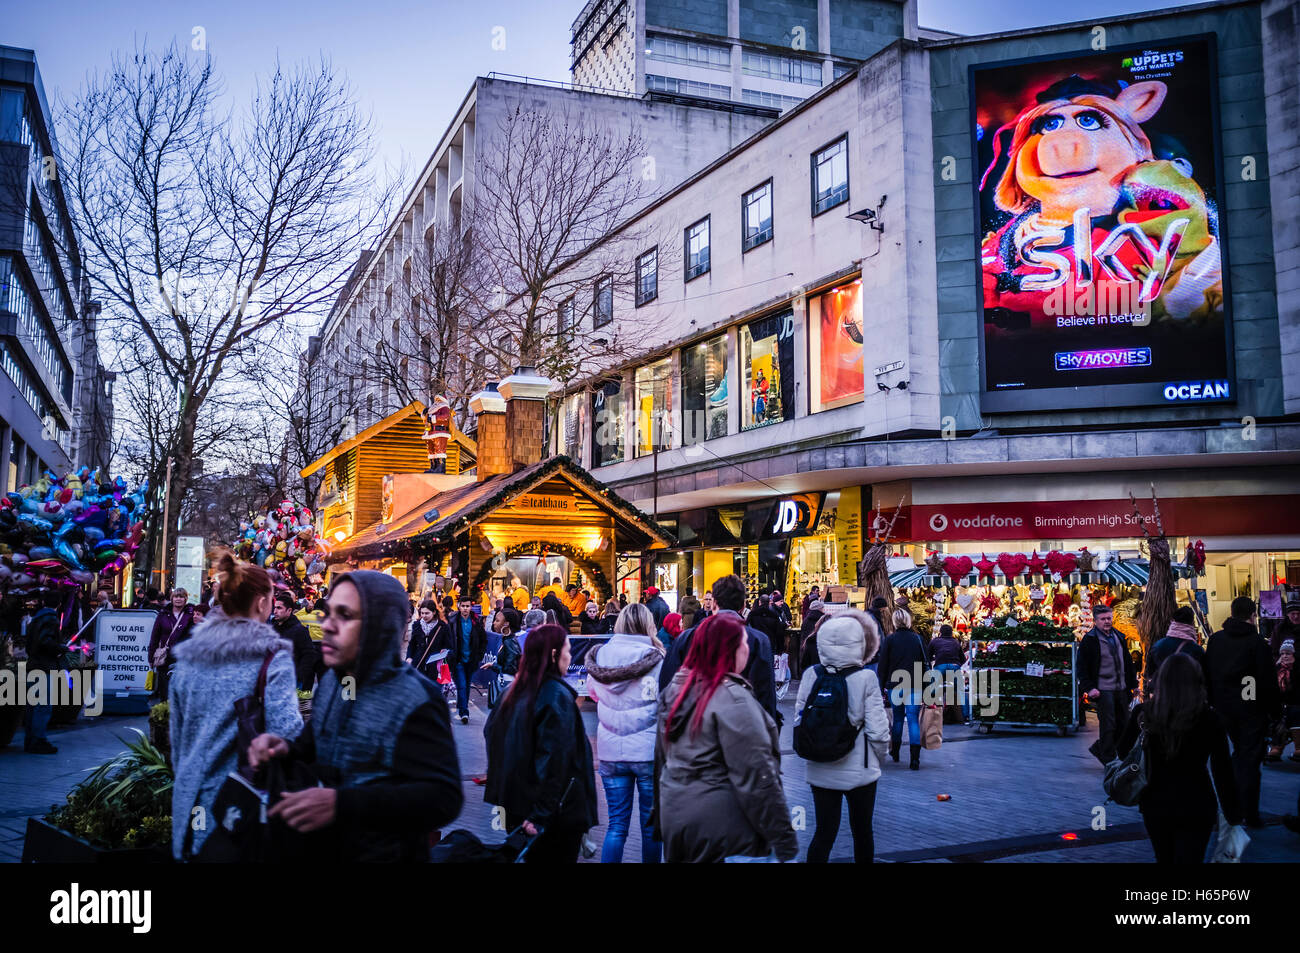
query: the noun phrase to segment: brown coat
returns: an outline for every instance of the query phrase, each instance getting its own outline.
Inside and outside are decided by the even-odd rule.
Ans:
[[[730,856],[766,856],[774,851],[781,861],[793,860],[799,850],[782,788],[778,728],[755,698],[749,684],[737,674],[728,676],[708,701],[698,734],[692,735],[689,726],[694,717],[699,691],[693,690],[677,712],[671,735],[665,737],[665,721],[686,681],[688,670],[679,670],[661,695],[656,753],[660,826],[667,862],[720,862]]]

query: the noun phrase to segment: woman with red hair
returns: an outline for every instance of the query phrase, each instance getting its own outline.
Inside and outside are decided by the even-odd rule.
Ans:
[[[485,729],[488,758],[485,801],[505,808],[508,828],[520,827],[537,838],[525,858],[531,863],[576,863],[584,833],[598,823],[592,752],[576,701],[576,693],[564,678],[571,659],[568,632],[558,625],[544,624],[530,629],[514,682],[490,716]]]
[[[773,852],[780,861],[794,860],[798,849],[781,782],[778,729],[754,696],[751,686],[740,674],[748,662],[749,648],[744,627],[736,617],[715,614],[696,627],[686,659],[661,696],[657,753],[659,823],[667,862],[722,862],[729,859],[767,859]]]

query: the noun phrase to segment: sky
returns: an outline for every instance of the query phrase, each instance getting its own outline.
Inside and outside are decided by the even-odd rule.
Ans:
[[[324,53],[351,80],[360,103],[375,120],[380,158],[393,170],[404,169],[406,181],[417,175],[476,76],[494,72],[549,79],[568,80],[570,27],[584,0],[497,0],[417,2],[413,0],[314,0],[225,0],[219,3],[194,3],[183,0],[46,0],[42,3],[8,3],[0,23],[0,44],[35,50],[48,97],[56,111],[59,97],[74,98],[89,71],[105,69],[113,51],[130,51],[138,42],[160,47],[175,38],[187,49],[202,38],[231,95],[241,103],[247,99],[254,77],[267,71],[277,55],[284,61],[312,60]],[[1023,0],[920,0],[919,19],[923,26],[969,34],[1035,26],[1081,18],[1080,7]],[[1086,11],[1089,20],[1176,5],[1177,0],[1092,0]]]

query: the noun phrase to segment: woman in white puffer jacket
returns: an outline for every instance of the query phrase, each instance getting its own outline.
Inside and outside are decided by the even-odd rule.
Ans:
[[[860,728],[852,751],[835,762],[805,761],[805,775],[813,794],[816,828],[806,859],[808,863],[826,862],[839,830],[842,799],[847,799],[856,863],[872,863],[874,852],[872,824],[877,781],[881,775],[881,763],[887,751],[890,736],[877,675],[869,668],[860,668],[846,677],[849,722]],[[876,653],[881,635],[874,620],[868,613],[854,612],[827,618],[817,630],[818,666],[803,671],[795,710],[801,715],[817,680],[817,667],[838,670],[861,666]]]
[[[644,604],[631,604],[619,612],[612,638],[586,660],[588,692],[597,703],[598,722],[596,754],[607,803],[608,824],[602,850],[601,863],[620,863],[630,826],[634,788],[638,800],[642,834],[642,863],[659,863],[663,849],[655,838],[651,820],[654,792],[654,753],[658,706],[658,678],[665,652],[655,635],[656,627],[651,611]]]

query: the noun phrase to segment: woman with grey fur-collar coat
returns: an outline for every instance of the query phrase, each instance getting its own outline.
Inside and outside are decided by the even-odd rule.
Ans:
[[[172,649],[176,660],[170,684],[170,733],[175,779],[172,795],[173,855],[181,860],[185,836],[195,807],[205,810],[209,826],[195,826],[190,854],[197,855],[213,822],[212,812],[217,793],[227,776],[237,768],[235,700],[253,694],[267,652],[274,652],[268,671],[264,694],[266,730],[287,738],[297,738],[303,727],[297,697],[297,684],[291,643],[281,638],[270,625],[255,618],[232,616],[214,610],[187,641]]]

